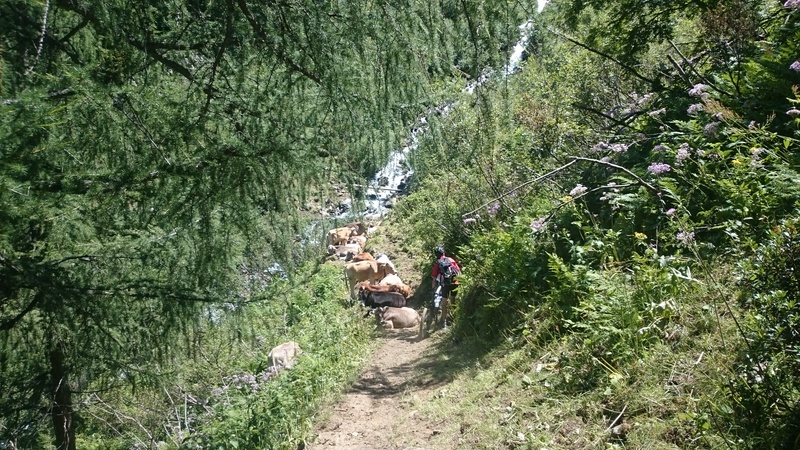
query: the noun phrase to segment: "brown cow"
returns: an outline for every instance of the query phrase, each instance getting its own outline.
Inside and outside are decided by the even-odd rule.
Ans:
[[[384,278],[387,273],[392,273],[391,267],[386,264],[380,264],[376,261],[362,261],[346,264],[344,270],[345,278],[347,279],[349,291],[352,299],[355,296],[354,289],[357,283],[362,282],[368,282],[368,284],[376,284],[378,280]]]
[[[406,307],[397,308],[395,307],[381,307],[376,313],[378,324],[388,329],[410,328],[417,327],[421,322],[421,318],[418,312],[412,308]]]
[[[342,227],[329,230],[326,239],[326,247],[333,245],[342,245],[347,243],[353,232],[353,229],[348,227]]]
[[[354,222],[350,222],[344,226],[350,228],[353,230],[353,235],[360,236],[364,236],[367,234],[367,230],[365,226],[362,222],[358,221]]]
[[[398,285],[385,285],[381,284],[375,285],[371,285],[365,282],[361,282],[359,286],[359,290],[367,290],[373,292],[397,292],[407,298],[411,296],[411,290],[410,286],[404,284]]]
[[[373,256],[370,253],[366,252],[361,252],[353,257],[352,260],[354,262],[362,261],[375,260]]]

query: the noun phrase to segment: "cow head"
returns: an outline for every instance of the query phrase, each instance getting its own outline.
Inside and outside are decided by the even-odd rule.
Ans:
[[[360,303],[362,307],[371,306],[374,304],[374,300],[370,291],[362,286],[359,291],[359,295]]]

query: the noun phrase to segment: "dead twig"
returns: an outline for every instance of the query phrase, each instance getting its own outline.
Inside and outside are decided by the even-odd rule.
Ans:
[[[463,218],[470,216],[485,207],[509,195],[518,190],[531,184],[536,183],[553,175],[564,170],[573,165],[576,161],[574,160],[562,166],[536,178],[525,182],[519,185],[497,197],[485,203],[473,210],[462,215]]]

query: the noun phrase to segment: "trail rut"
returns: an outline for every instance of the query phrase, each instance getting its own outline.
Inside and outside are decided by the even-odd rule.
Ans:
[[[437,334],[423,340],[417,339],[417,329],[386,330],[380,338],[382,342],[358,379],[333,407],[328,417],[323,417],[316,429],[316,438],[307,448],[312,450],[335,449],[366,450],[418,450],[429,449],[444,450],[457,448],[458,436],[445,436],[444,421],[427,418],[420,412],[420,407],[449,381],[443,369],[447,363],[447,356],[437,344],[441,337]]]

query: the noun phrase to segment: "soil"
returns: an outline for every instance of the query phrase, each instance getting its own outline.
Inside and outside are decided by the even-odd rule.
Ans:
[[[330,416],[317,427],[315,441],[305,448],[312,449],[394,450],[455,449],[459,437],[445,436],[445,427],[439,427],[443,422],[429,419],[420,412],[420,407],[437,393],[449,380],[438,375],[447,358],[437,350],[442,332],[422,340],[418,340],[418,329],[386,330],[381,338],[382,342],[358,380],[330,411]]]

